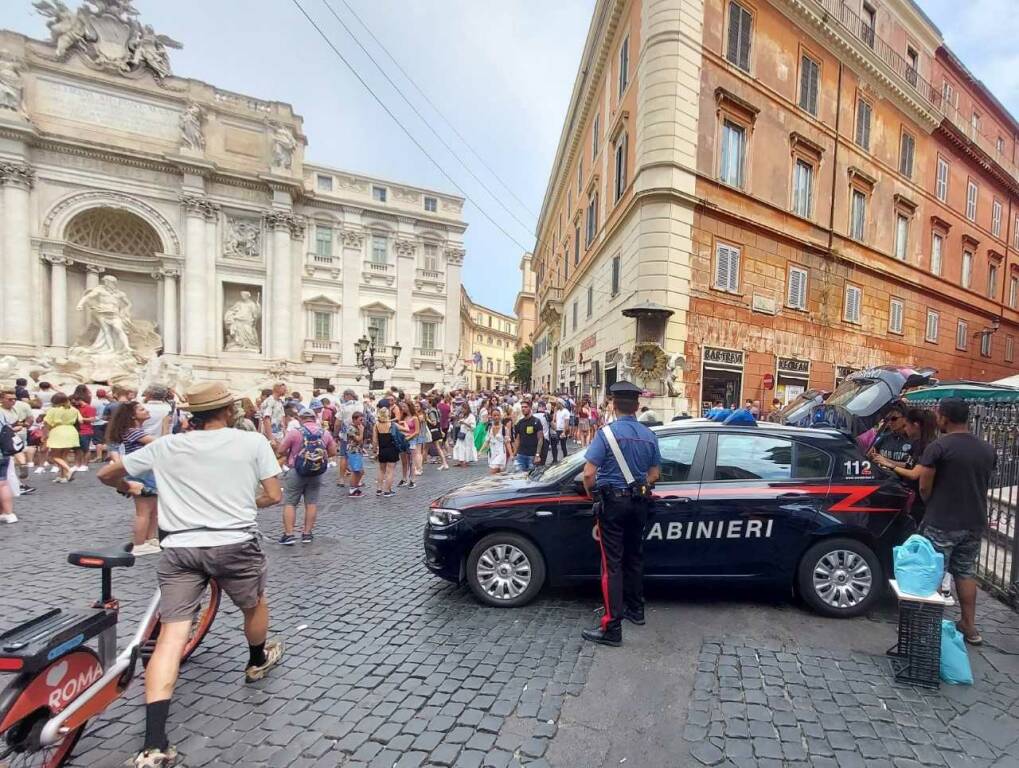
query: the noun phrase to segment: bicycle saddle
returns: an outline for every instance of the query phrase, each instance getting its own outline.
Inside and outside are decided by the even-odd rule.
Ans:
[[[67,559],[70,564],[82,567],[93,568],[105,568],[130,567],[135,564],[135,555],[130,551],[134,544],[128,544],[121,548],[102,551],[77,551],[69,553]]]

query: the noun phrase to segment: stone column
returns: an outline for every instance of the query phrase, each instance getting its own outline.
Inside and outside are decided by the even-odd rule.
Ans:
[[[219,329],[222,323],[222,313],[220,296],[221,292],[218,284],[216,263],[219,246],[217,227],[221,207],[215,203],[207,202],[202,212],[205,219],[205,288],[207,299],[206,314],[204,322],[207,347],[211,355],[218,355],[221,349],[221,335]]]
[[[269,278],[270,297],[268,317],[269,337],[269,353],[271,357],[285,360],[291,357],[290,341],[292,336],[291,289],[291,227],[295,220],[290,212],[274,211],[266,214],[266,222],[272,234],[272,254],[268,272]]]
[[[207,342],[206,316],[208,304],[212,299],[208,294],[206,279],[205,218],[208,203],[201,197],[186,195],[180,199],[185,215],[185,248],[182,281],[183,344],[182,353],[192,355],[209,355],[210,351]]]
[[[458,360],[460,356],[460,310],[461,278],[462,266],[465,253],[462,248],[454,247],[445,248],[445,282],[446,298],[445,317],[443,331],[443,349],[445,354],[453,354]]]
[[[60,255],[47,254],[43,256],[43,260],[50,265],[50,305],[51,345],[55,347],[67,347],[67,281],[66,268],[72,261]]]
[[[354,344],[362,335],[360,316],[359,297],[365,258],[364,249],[366,238],[365,233],[359,229],[344,229],[342,236],[343,247],[342,272],[341,326],[339,336],[341,343],[341,361],[344,366],[357,366]]]
[[[395,244],[397,262],[396,269],[397,302],[396,307],[396,321],[395,335],[391,338],[394,342],[398,340],[403,348],[395,370],[405,371],[406,378],[413,379],[414,375],[411,360],[418,342],[413,315],[413,294],[416,271],[416,242],[406,239],[398,239]]]
[[[179,321],[177,285],[178,270],[170,268],[164,268],[152,273],[152,277],[163,282],[163,309],[161,326],[162,336],[162,346],[165,354],[176,354],[178,350],[178,327]]]
[[[24,162],[0,161],[0,184],[3,188],[3,231],[0,237],[0,271],[3,275],[3,311],[2,322],[3,336],[10,344],[33,345],[33,303],[38,299],[33,294],[33,266],[31,253],[29,203],[30,191],[34,182],[34,169]]]
[[[294,220],[291,225],[290,263],[290,293],[288,297],[288,304],[292,309],[288,350],[290,351],[288,357],[296,358],[302,350],[306,331],[306,323],[302,298],[302,279],[303,265],[306,251],[305,242],[306,220],[303,216],[295,215]]]
[[[86,266],[86,291],[99,286],[100,277],[105,270],[105,268],[97,265],[90,264]]]

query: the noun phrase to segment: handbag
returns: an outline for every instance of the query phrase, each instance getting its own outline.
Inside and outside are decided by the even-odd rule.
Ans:
[[[399,452],[404,452],[410,449],[409,442],[403,432],[393,423],[390,428],[390,433],[396,447]]]

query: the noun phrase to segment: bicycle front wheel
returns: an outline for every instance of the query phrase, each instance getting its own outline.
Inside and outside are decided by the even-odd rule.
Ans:
[[[181,663],[186,662],[199,646],[211,627],[219,607],[221,599],[221,590],[216,581],[210,580],[208,588],[193,615],[188,638],[181,655]],[[157,620],[149,637],[142,647],[142,656],[143,664],[147,666],[148,661],[155,648],[161,629],[161,621]]]

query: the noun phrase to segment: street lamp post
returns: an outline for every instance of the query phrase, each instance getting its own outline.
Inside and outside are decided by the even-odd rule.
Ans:
[[[374,372],[379,368],[389,369],[395,367],[401,352],[402,348],[398,341],[390,347],[390,352],[387,356],[381,347],[377,351],[374,339],[364,335],[355,342],[355,358],[357,366],[367,372],[369,384],[369,390],[374,379]],[[360,381],[362,377],[358,375],[355,380]]]

